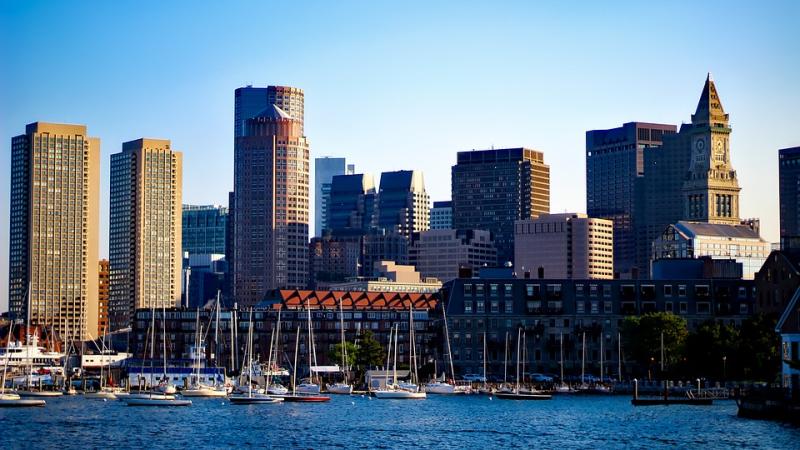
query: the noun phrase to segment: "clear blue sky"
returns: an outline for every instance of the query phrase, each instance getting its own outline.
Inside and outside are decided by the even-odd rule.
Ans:
[[[44,2],[7,0],[0,3],[0,141],[5,149],[0,155],[0,311],[7,301],[10,138],[23,132],[25,124],[39,120],[87,124],[91,136],[101,137],[103,154],[101,255],[107,255],[108,156],[120,150],[122,142],[144,136],[172,139],[173,147],[184,152],[184,202],[225,204],[232,185],[233,89],[245,85],[287,84],[306,90],[306,128],[313,156],[345,156],[361,171],[423,169],[433,200],[450,198],[450,168],[459,150],[522,145],[543,151],[552,171],[551,194],[553,211],[585,211],[584,144],[585,130],[612,127],[634,120],[680,124],[691,119],[707,72],[712,72],[733,128],[732,155],[742,188],[742,216],[761,217],[764,238],[778,240],[777,149],[800,144],[798,109],[800,102],[800,2],[651,2],[536,2],[375,2],[170,2],[120,1]]]

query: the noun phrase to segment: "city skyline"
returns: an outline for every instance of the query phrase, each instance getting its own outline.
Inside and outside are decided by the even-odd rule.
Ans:
[[[712,71],[731,117],[733,166],[737,168],[742,191],[741,217],[760,217],[763,237],[771,242],[778,242],[778,149],[799,145],[800,139],[792,127],[793,109],[800,97],[792,76],[798,68],[798,41],[789,21],[798,5],[762,11],[739,4],[672,5],[660,11],[657,19],[645,7],[627,7],[613,12],[585,7],[587,14],[573,17],[566,8],[538,9],[517,4],[498,10],[473,5],[458,11],[448,23],[451,6],[426,7],[424,18],[410,11],[388,11],[388,6],[320,5],[307,13],[308,33],[295,41],[280,23],[269,29],[238,27],[234,37],[216,39],[235,24],[236,8],[200,11],[193,25],[179,23],[162,33],[137,36],[139,43],[114,33],[137,20],[156,27],[175,19],[182,6],[170,5],[156,18],[130,5],[128,12],[102,5],[80,8],[36,4],[2,5],[0,57],[19,70],[0,72],[0,131],[6,146],[0,161],[5,179],[10,175],[10,140],[27,124],[37,121],[84,124],[101,140],[100,257],[108,257],[109,178],[110,156],[124,142],[139,136],[169,137],[185,154],[184,204],[225,204],[233,184],[232,93],[239,86],[285,84],[303,89],[308,95],[305,110],[312,159],[324,155],[347,157],[365,174],[399,170],[422,170],[431,201],[450,200],[450,166],[456,163],[456,152],[484,148],[529,147],[542,151],[551,170],[551,212],[586,212],[583,156],[586,130],[611,128],[627,122],[688,123],[706,72]],[[0,310],[7,309],[8,214],[0,219]],[[77,55],[66,51],[73,45],[83,47],[78,56],[101,59],[74,73],[45,70]],[[252,41],[282,40],[290,50],[273,60]],[[99,26],[60,34],[68,20],[54,20],[78,16]],[[363,26],[357,32],[338,29],[337,21],[354,13]],[[163,70],[128,73],[127,66],[148,61],[163,64]],[[50,32],[33,34],[26,27],[32,17],[51,22]],[[699,27],[693,16],[714,13],[718,19],[715,27]],[[0,184],[0,210],[9,211],[9,185]],[[186,33],[187,27],[217,23],[220,31]],[[719,36],[736,52],[718,52]],[[610,27],[611,22],[631,21],[627,31]],[[155,99],[167,99],[161,112],[152,110]],[[251,4],[253,23],[263,5]],[[352,135],[354,120],[367,135]],[[33,57],[52,53],[56,60]],[[490,94],[483,100],[474,94],[479,91]]]

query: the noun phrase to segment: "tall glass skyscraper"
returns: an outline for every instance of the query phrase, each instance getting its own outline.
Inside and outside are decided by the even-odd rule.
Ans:
[[[197,254],[225,254],[225,250],[227,234],[228,208],[216,205],[183,205],[182,218],[182,248],[184,253]]]
[[[423,175],[421,171],[396,171],[394,172],[383,172],[381,175],[377,206],[376,223],[377,228],[386,230],[386,232],[399,234],[409,238],[415,232],[428,230],[430,226],[430,200],[425,188]]]
[[[332,178],[337,175],[343,175],[347,172],[347,167],[345,158],[328,157],[315,158],[315,185],[314,189],[315,199],[315,223],[314,236],[321,236],[324,229],[328,227],[327,223],[327,219],[329,212],[329,203]]]

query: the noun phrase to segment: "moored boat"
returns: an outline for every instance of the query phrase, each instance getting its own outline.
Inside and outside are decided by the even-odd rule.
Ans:
[[[170,407],[181,406],[191,406],[193,401],[189,400],[177,399],[173,397],[171,399],[164,396],[160,396],[155,394],[145,398],[134,397],[130,396],[123,398],[123,401],[129,406],[166,406]]]
[[[327,392],[334,394],[348,395],[352,394],[353,387],[346,383],[335,383],[327,386]]]

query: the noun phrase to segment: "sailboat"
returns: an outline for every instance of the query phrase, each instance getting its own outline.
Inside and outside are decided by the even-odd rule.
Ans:
[[[297,371],[299,347],[300,328],[299,325],[296,332],[294,360],[292,378],[292,395],[283,395],[284,402],[293,402],[316,403],[330,401],[331,397],[327,396],[306,394],[298,394],[297,387]]]
[[[8,367],[9,358],[7,358],[3,367],[2,382],[0,385],[0,407],[22,407],[45,406],[46,404],[45,400],[37,399],[22,399],[17,393],[6,393],[5,389]],[[12,320],[9,330],[8,340],[9,342],[13,333],[13,327],[14,323]]]
[[[195,372],[192,377],[192,380],[188,388],[182,390],[181,394],[185,397],[203,397],[218,398],[227,396],[227,391],[224,386],[212,386],[205,384],[200,381],[200,371],[202,363],[201,350],[205,349],[203,342],[203,328],[200,322],[200,311],[198,307],[196,315],[196,333],[194,347],[194,358]]]
[[[343,394],[348,395],[352,394],[353,386],[347,383],[349,372],[348,373],[347,355],[347,351],[345,335],[345,327],[344,329],[342,298],[339,298],[339,308],[341,340],[341,349],[342,369],[344,376],[344,381],[332,384],[327,387],[327,392],[334,394]]]
[[[96,342],[95,345],[100,355],[100,389],[92,392],[87,392],[84,394],[84,398],[91,399],[114,400],[118,398],[114,389],[105,385],[104,369],[105,363],[103,356],[106,352],[105,345],[105,335],[101,342],[102,348],[97,348]],[[90,334],[90,340],[92,337]]]
[[[555,392],[562,394],[567,393],[573,393],[576,391],[564,382],[564,360],[563,337],[563,333],[560,333],[560,384],[555,388]]]
[[[413,318],[410,321],[412,325],[409,330],[410,338],[410,344],[409,353],[411,365],[412,378],[412,382],[404,386],[397,383],[397,357],[398,329],[395,325],[394,342],[393,382],[391,385],[387,383],[385,388],[373,391],[373,395],[377,398],[382,399],[423,399],[427,398],[426,392],[420,391],[414,383],[417,369],[413,323]],[[410,309],[410,313],[413,317],[413,305]],[[390,337],[390,346],[391,344],[391,335]]]
[[[437,379],[436,379],[425,386],[425,392],[433,394],[441,394],[448,395],[456,393],[456,386],[445,381],[443,373],[441,382]],[[446,308],[444,304],[442,306],[444,333],[445,332],[447,354],[451,371],[451,379],[455,380],[451,349],[449,338],[449,334],[446,313]]]
[[[483,334],[483,383],[482,387],[477,391],[481,394],[486,395],[492,395],[493,390],[488,387],[487,382],[488,381],[487,376],[487,340],[486,331]]]
[[[253,391],[252,373],[253,369],[253,347],[252,343],[253,339],[253,326],[252,309],[251,307],[249,320],[248,341],[246,353],[248,360],[247,368],[248,366],[247,381],[248,385],[246,394],[231,395],[230,400],[231,403],[240,405],[249,404],[274,404],[282,402],[283,398],[270,396],[270,395]]]
[[[35,343],[38,342],[38,338],[37,331],[30,335],[30,307],[31,303],[30,296],[30,285],[29,283],[28,294],[28,299],[26,331],[26,351],[27,359],[29,363],[27,373],[25,388],[17,391],[18,394],[23,397],[58,397],[63,396],[63,391],[47,390],[41,389],[41,378],[39,381],[39,387],[35,389],[32,383],[33,367],[33,359],[30,354],[31,346],[36,347]]]
[[[516,400],[548,400],[552,398],[552,395],[520,390],[520,353],[521,329],[518,329],[517,349],[516,380],[516,384],[514,390],[510,392],[504,391],[495,393],[495,397],[499,399]]]
[[[314,367],[316,367],[316,354],[314,342],[312,321],[311,314],[310,303],[307,299],[307,306],[308,340],[308,354],[309,376],[308,381],[303,382],[296,386],[295,391],[301,394],[320,395],[320,385],[314,382]]]
[[[162,324],[162,344],[163,348],[162,352],[163,356],[163,375],[157,388],[159,392],[169,395],[177,393],[177,388],[170,381],[167,372],[167,346],[166,339],[167,341],[166,326],[166,305],[162,303],[162,314],[161,318]]]

